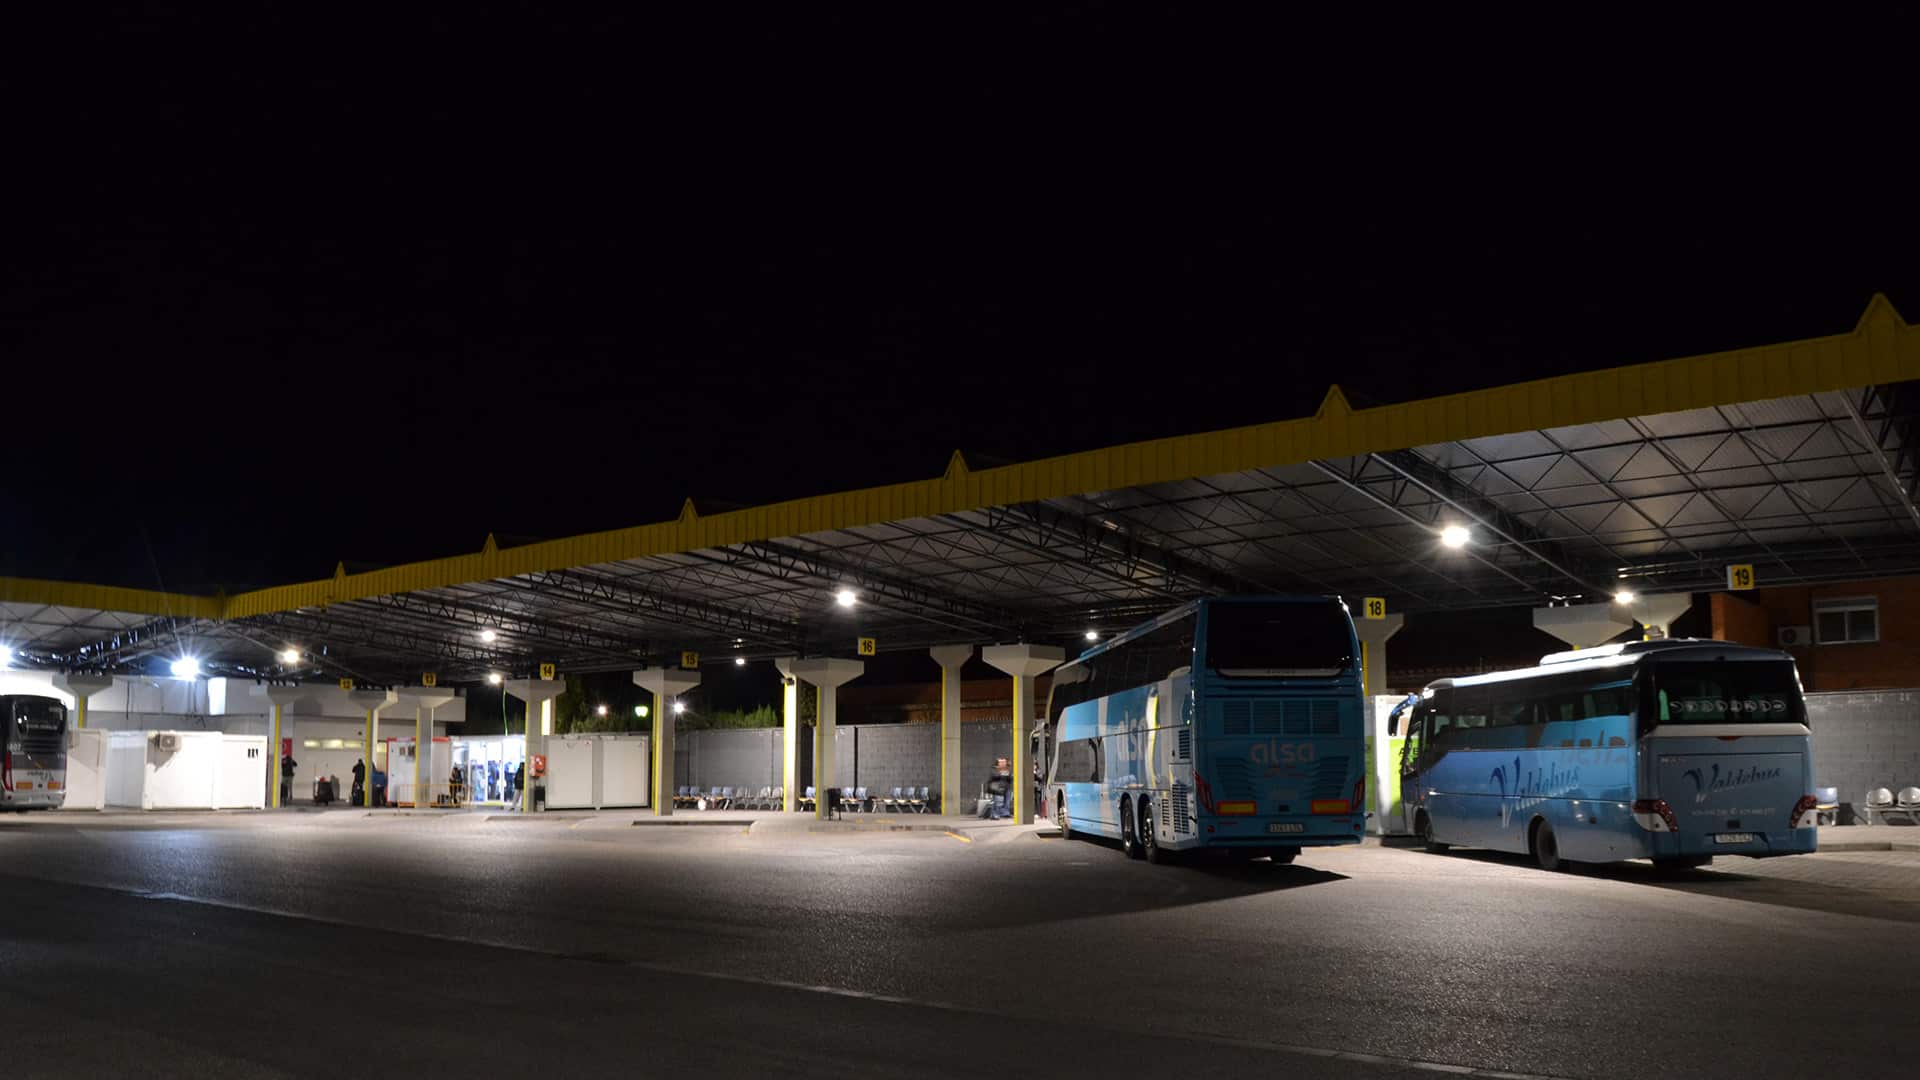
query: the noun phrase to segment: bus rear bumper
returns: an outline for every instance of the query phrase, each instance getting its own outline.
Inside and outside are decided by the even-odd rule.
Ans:
[[[1712,835],[1683,838],[1669,834],[1654,837],[1646,857],[1657,859],[1670,857],[1735,856],[1762,858],[1815,853],[1818,848],[1816,827],[1768,832],[1752,831],[1750,841],[1723,842]]]
[[[1364,835],[1364,817],[1341,818],[1280,822],[1242,818],[1224,818],[1202,819],[1197,823],[1197,834],[1168,846],[1182,849],[1225,848],[1318,847],[1356,845],[1362,843]],[[1301,832],[1273,832],[1269,826],[1277,824],[1299,825]]]

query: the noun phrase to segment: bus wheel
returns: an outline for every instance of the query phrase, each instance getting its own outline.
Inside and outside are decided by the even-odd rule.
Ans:
[[[1064,791],[1056,793],[1055,805],[1056,819],[1063,840],[1071,840],[1074,836],[1067,810],[1067,806]]]
[[[1154,826],[1151,800],[1143,799],[1138,805],[1138,833],[1143,847],[1145,860],[1152,864],[1161,865],[1169,862],[1170,854],[1159,846]]]
[[[1417,828],[1425,849],[1429,853],[1440,854],[1448,850],[1448,845],[1436,840],[1431,817],[1423,811],[1418,817]]]
[[[1131,859],[1141,858],[1142,852],[1130,801],[1123,797],[1119,810],[1121,827],[1123,852]]]
[[[1299,847],[1276,847],[1269,850],[1268,854],[1275,865],[1284,865],[1293,863],[1299,854]]]
[[[1532,844],[1533,852],[1537,863],[1543,870],[1556,871],[1565,868],[1565,864],[1559,855],[1556,838],[1551,824],[1543,819],[1535,823]]]

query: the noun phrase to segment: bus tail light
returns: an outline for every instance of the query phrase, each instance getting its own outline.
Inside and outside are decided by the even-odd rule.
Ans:
[[[1813,827],[1817,825],[1817,815],[1818,799],[1810,794],[1801,797],[1795,805],[1789,819],[1789,827],[1795,829]]]
[[[1355,782],[1352,793],[1351,802],[1351,809],[1357,813],[1363,811],[1366,805],[1366,777],[1363,771],[1361,775]]]
[[[1679,832],[1677,817],[1668,803],[1662,799],[1641,799],[1634,802],[1631,809],[1637,824],[1644,829],[1651,832]]]
[[[1341,799],[1316,799],[1311,801],[1310,810],[1312,814],[1346,814],[1351,812],[1352,806],[1349,800]]]
[[[1194,775],[1195,791],[1202,810],[1210,814],[1215,812],[1215,807],[1210,786],[1196,768]]]
[[[0,747],[0,787],[9,792],[13,791],[14,787],[11,751]]]
[[[1253,801],[1247,800],[1245,801],[1223,801],[1217,804],[1217,813],[1221,815],[1254,815],[1257,811],[1257,804]]]

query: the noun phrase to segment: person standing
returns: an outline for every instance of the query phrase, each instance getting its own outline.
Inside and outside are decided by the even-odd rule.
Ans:
[[[366,777],[366,768],[364,760],[357,760],[352,772],[353,782],[351,801],[352,805],[359,805],[363,802],[364,784]]]
[[[291,786],[298,764],[289,752],[281,758],[280,805],[285,806],[291,801]]]

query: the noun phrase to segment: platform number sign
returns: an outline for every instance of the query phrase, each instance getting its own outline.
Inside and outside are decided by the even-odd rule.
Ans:
[[[685,670],[695,670],[699,668],[700,658],[698,651],[688,651],[681,652],[680,667]]]
[[[539,676],[541,680],[553,680],[556,676],[556,665],[552,663],[543,663],[539,665]]]
[[[1754,567],[1750,564],[1732,564],[1727,567],[1727,573],[1728,589],[1735,591],[1752,590],[1755,586]]]
[[[858,637],[857,642],[857,653],[861,656],[875,656],[877,651],[877,640],[872,637]]]
[[[1386,616],[1386,602],[1384,598],[1378,597],[1365,597],[1363,601],[1363,618],[1371,620],[1383,620]]]
[[[434,688],[437,684],[437,674],[433,672],[424,672],[421,677],[421,686],[428,688]]]
[[[339,683],[340,689],[350,691],[354,689],[354,680],[350,678],[340,678]]]

